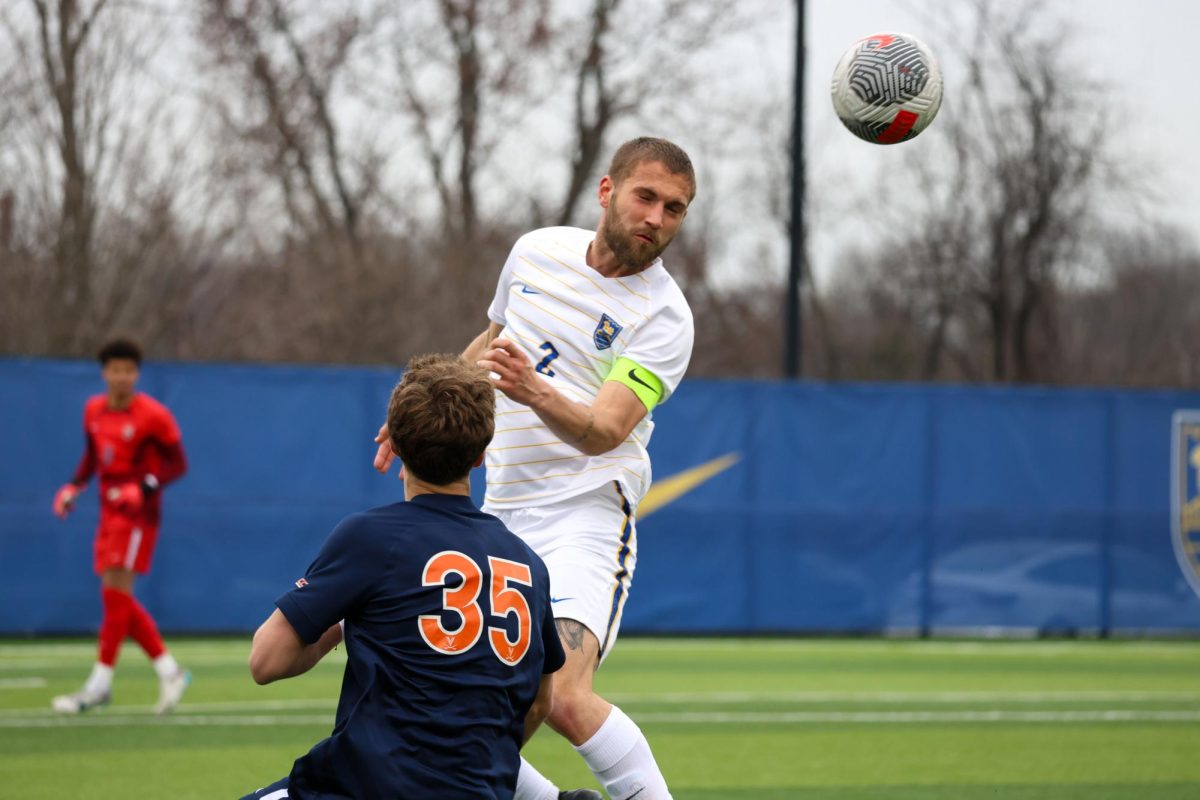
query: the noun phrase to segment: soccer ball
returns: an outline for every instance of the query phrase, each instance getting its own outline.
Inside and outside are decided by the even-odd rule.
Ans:
[[[834,109],[841,121],[853,134],[866,141],[879,144],[892,144],[913,138],[928,126],[938,112],[941,103],[943,87],[940,66],[927,46],[911,35],[899,33],[884,33],[861,39],[845,52],[834,70],[831,91]]]

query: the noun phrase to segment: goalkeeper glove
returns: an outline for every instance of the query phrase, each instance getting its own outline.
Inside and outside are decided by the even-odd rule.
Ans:
[[[119,486],[110,487],[106,493],[106,498],[112,507],[131,513],[141,510],[144,502],[144,495],[142,487],[139,483],[127,483]]]
[[[78,496],[84,489],[72,483],[69,483],[62,486],[56,493],[53,503],[53,512],[60,518],[65,518],[73,510],[73,506]]]

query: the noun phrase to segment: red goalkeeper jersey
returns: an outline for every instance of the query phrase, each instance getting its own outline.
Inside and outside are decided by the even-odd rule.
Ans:
[[[182,476],[186,470],[186,459],[183,451],[180,431],[174,418],[166,407],[148,395],[136,393],[127,408],[118,410],[110,408],[105,394],[89,398],[84,410],[85,452],[72,481],[79,486],[85,485],[93,473],[98,473],[101,497],[111,487],[133,482],[145,484],[148,476],[154,476],[150,482],[162,487]],[[157,524],[161,506],[161,492],[153,491],[146,494],[144,507],[140,515],[148,523]]]

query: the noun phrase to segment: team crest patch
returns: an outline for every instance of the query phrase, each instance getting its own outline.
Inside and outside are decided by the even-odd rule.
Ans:
[[[1177,560],[1185,576],[1195,592],[1200,596],[1200,410],[1179,410],[1173,416],[1172,435],[1171,500],[1172,538]]]
[[[608,349],[622,330],[622,326],[605,313],[601,317],[593,333],[593,340],[596,347],[601,350]]]

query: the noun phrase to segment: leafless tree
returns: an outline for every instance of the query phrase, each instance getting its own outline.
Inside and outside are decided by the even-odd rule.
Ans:
[[[571,21],[566,33],[574,40],[565,50],[571,60],[565,69],[572,76],[571,97],[572,113],[568,154],[570,166],[562,201],[554,215],[555,224],[570,224],[575,220],[579,199],[605,165],[598,163],[612,143],[608,140],[613,128],[626,119],[665,111],[663,100],[698,111],[705,107],[705,81],[701,78],[706,59],[683,54],[700,54],[747,26],[751,12],[746,4],[673,0],[655,4],[642,4],[613,0],[591,0],[590,11]]]
[[[1077,271],[1091,233],[1099,226],[1101,199],[1119,183],[1112,156],[1103,86],[1091,80],[1070,58],[1073,31],[1049,18],[1040,3],[1001,4],[988,0],[972,0],[969,19],[952,22],[968,30],[950,29],[941,41],[958,44],[946,52],[951,69],[960,69],[963,76],[928,136],[940,136],[946,145],[929,151],[929,158],[908,161],[904,193],[878,193],[872,212],[882,218],[889,237],[880,249],[878,280],[887,281],[897,304],[907,306],[915,325],[911,333],[921,344],[920,368],[913,376],[929,378],[947,374],[1001,381],[1052,380],[1062,357],[1058,341],[1058,298]]]
[[[295,231],[308,231],[341,238],[352,248],[360,247],[364,206],[378,188],[376,180],[382,157],[365,141],[356,142],[352,151],[346,141],[347,120],[338,113],[346,89],[337,85],[344,78],[365,22],[356,8],[296,4],[285,0],[205,0],[199,15],[199,33],[206,52],[205,62],[223,83],[213,85],[206,97],[223,126],[220,135],[233,151],[225,165],[230,172],[243,171],[268,179],[278,190]]]
[[[443,234],[470,243],[478,232],[481,217],[480,180],[506,142],[520,137],[522,122],[547,93],[548,55],[553,40],[550,0],[422,0],[403,4],[381,3],[379,15],[381,23],[375,39],[374,61],[392,74],[367,91],[377,104],[394,110],[416,143],[417,156],[437,198],[437,226]]]
[[[256,342],[263,352],[295,356],[297,352],[318,352],[333,360],[359,360],[372,327],[372,310],[363,306],[375,282],[375,233],[368,216],[380,195],[380,180],[387,161],[366,127],[353,124],[363,110],[352,103],[352,87],[347,85],[355,53],[368,24],[358,3],[319,4],[269,0],[205,0],[196,15],[206,77],[202,86],[206,107],[217,124],[213,132],[220,153],[213,165],[231,202],[224,212],[242,220],[242,253],[257,253],[254,263],[236,270],[250,286],[271,286],[274,291],[257,314],[247,307],[246,294],[221,312],[230,316],[227,336]],[[277,271],[277,275],[244,276],[245,268]]]
[[[97,338],[119,329],[137,335],[151,334],[166,323],[168,311],[159,296],[186,271],[177,254],[178,228],[173,202],[175,172],[163,166],[171,160],[166,103],[154,101],[155,85],[147,79],[147,65],[162,42],[144,7],[101,0],[29,0],[0,9],[0,36],[10,60],[3,94],[6,137],[0,141],[0,185],[5,185],[10,226],[3,281],[13,281],[2,294],[23,298],[8,308],[7,347],[57,354],[89,353]],[[169,263],[176,272],[169,276],[162,268]]]
[[[1062,314],[1063,382],[1079,384],[1194,388],[1200,380],[1200,354],[1195,345],[1200,335],[1200,249],[1195,240],[1176,229],[1149,225],[1137,232],[1105,235],[1101,277],[1063,297]]]

